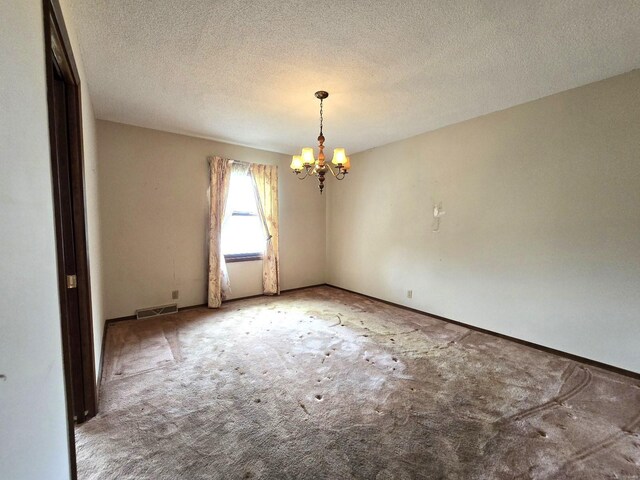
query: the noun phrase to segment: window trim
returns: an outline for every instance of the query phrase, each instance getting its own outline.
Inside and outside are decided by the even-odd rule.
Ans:
[[[257,213],[252,212],[248,211],[233,211],[231,215],[232,216],[253,216],[257,217],[258,216]]]
[[[263,253],[242,253],[240,254],[225,254],[224,256],[226,263],[232,263],[252,261],[257,261],[263,259]]]

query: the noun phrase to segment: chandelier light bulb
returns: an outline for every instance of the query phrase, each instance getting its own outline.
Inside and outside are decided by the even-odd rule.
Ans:
[[[333,156],[332,163],[339,166],[344,165],[346,162],[346,158],[345,149],[343,148],[336,148],[335,147]]]
[[[300,155],[295,155],[292,157],[292,161],[290,167],[290,168],[295,171],[301,171],[303,167],[303,163],[302,159]]]
[[[301,154],[302,162],[306,165],[312,165],[315,163],[314,154],[313,148],[310,147],[306,147],[302,149],[302,156]]]

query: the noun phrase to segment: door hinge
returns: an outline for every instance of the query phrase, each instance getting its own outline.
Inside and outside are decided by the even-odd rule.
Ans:
[[[68,289],[72,289],[77,288],[77,277],[74,273],[74,275],[67,275],[66,278],[67,287]]]

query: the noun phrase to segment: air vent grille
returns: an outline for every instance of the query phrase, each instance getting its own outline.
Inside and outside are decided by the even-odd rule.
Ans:
[[[176,313],[178,312],[177,304],[169,304],[165,305],[152,307],[141,309],[136,310],[136,318],[139,319],[147,318],[164,315]]]

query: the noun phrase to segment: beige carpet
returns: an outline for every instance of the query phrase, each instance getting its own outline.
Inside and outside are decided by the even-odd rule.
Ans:
[[[115,323],[108,329],[99,416],[76,429],[79,479],[548,479],[640,478],[640,381],[615,374],[328,287],[320,287],[281,295],[227,303],[218,311],[195,309],[156,319]]]

